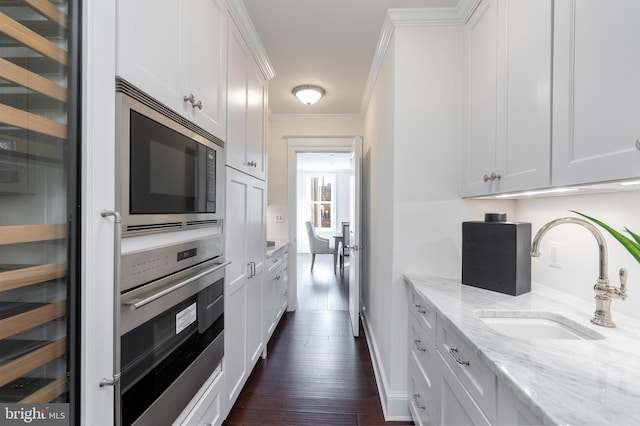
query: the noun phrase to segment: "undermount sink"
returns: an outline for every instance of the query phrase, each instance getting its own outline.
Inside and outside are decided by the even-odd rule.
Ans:
[[[600,340],[606,337],[563,316],[548,312],[522,311],[496,310],[480,310],[473,313],[488,326],[501,334],[514,338],[521,339],[554,339],[577,340]]]

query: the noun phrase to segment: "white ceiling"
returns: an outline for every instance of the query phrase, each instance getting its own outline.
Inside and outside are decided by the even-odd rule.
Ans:
[[[422,8],[450,8],[458,6],[459,0],[242,0],[276,74],[269,84],[269,108],[271,114],[360,114],[366,87],[387,9]],[[313,106],[302,105],[290,91],[299,84],[314,84],[324,87],[327,94]]]

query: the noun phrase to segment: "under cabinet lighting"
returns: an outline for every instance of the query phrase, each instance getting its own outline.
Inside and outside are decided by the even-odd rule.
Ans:
[[[501,194],[494,197],[496,198],[511,198],[520,197],[533,196],[547,194],[553,194],[571,192],[580,191],[580,188],[556,188],[552,189],[532,191],[518,192],[517,193]]]
[[[640,185],[640,180],[635,180],[637,181],[633,181],[621,182],[620,185],[623,186]]]

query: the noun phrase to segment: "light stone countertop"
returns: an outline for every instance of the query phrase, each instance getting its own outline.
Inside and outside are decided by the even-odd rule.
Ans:
[[[266,247],[266,258],[270,257],[278,251],[289,244],[289,240],[286,238],[267,238],[267,240],[276,242],[275,243],[275,245],[271,247]]]
[[[435,307],[439,320],[447,321],[459,331],[463,338],[506,386],[545,424],[602,425],[640,424],[640,321],[615,312],[616,306],[624,301],[612,300],[612,319],[618,326],[611,329],[594,325],[590,321],[595,310],[595,301],[590,303],[537,283],[532,283],[532,291],[516,297],[460,284],[460,276],[442,274],[424,275],[405,274],[404,279]],[[606,337],[602,340],[528,340],[511,338],[493,330],[473,313],[480,309],[526,310],[559,314]]]

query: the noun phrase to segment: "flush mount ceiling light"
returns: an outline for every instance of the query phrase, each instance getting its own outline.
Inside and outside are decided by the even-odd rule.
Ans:
[[[322,87],[314,85],[305,84],[305,85],[296,86],[291,92],[304,104],[311,105],[317,102],[326,92]]]

